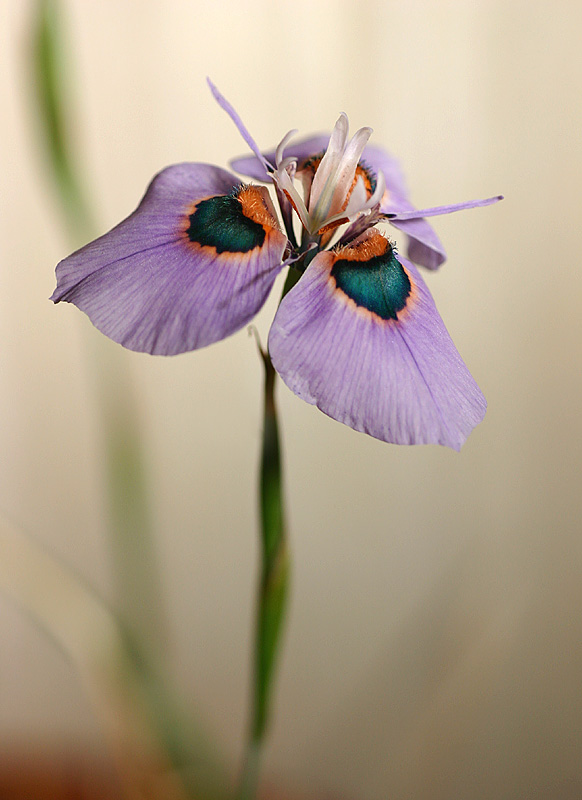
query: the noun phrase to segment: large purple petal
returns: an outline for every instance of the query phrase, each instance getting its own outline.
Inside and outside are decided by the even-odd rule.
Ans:
[[[238,179],[226,171],[210,165],[185,163],[168,167],[155,176],[136,211],[112,230],[60,262],[57,268],[57,287],[51,300],[72,302],[87,314],[95,326],[112,339],[130,349],[163,355],[172,355],[202,347],[228,336],[246,324],[262,306],[280,269],[287,240],[277,227],[266,189],[251,187],[241,190]]]
[[[318,254],[297,284],[283,300],[277,312],[269,337],[269,350],[275,367],[291,390],[307,402],[314,404],[331,417],[353,428],[388,442],[403,444],[443,444],[458,450],[472,429],[484,417],[486,402],[455,347],[436,309],[433,299],[415,267],[403,257],[398,259],[410,281],[411,289],[405,305],[395,319],[386,319],[358,304],[340,289],[332,273],[333,265],[341,256],[331,251]]]

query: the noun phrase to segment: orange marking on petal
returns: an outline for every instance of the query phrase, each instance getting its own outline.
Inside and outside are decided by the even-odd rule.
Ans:
[[[235,267],[240,267],[251,260],[256,252],[256,249],[243,252],[228,252],[230,251],[217,252],[215,247],[208,245],[203,245],[198,242],[192,241],[187,238],[181,240],[180,244],[184,246],[191,252],[204,253],[206,257],[216,259],[217,262],[225,265],[230,263]]]
[[[363,166],[360,162],[357,167],[352,186],[352,190],[356,183],[358,178],[361,177],[363,181],[368,197],[371,197],[373,193],[372,181],[369,169]]]
[[[283,190],[283,192],[290,203],[297,214],[299,217],[300,215],[295,202],[289,192]]]
[[[333,251],[334,260],[367,261],[377,256],[384,255],[392,246],[387,238],[377,231],[371,231],[368,236],[346,246]]]
[[[329,232],[334,231],[338,227],[343,224],[348,223],[350,218],[346,217],[342,218],[336,220],[321,227],[317,232],[318,235],[322,235]]]
[[[362,178],[368,199],[372,196],[373,192],[371,177],[369,170],[358,162],[351,187],[350,188],[347,193],[346,198],[341,210],[344,210],[347,206],[348,202],[359,178]]]
[[[264,194],[264,188],[251,185],[245,186],[236,194],[237,198],[241,204],[244,215],[255,222],[262,225],[265,229],[274,228],[279,229],[277,221],[267,204]]]
[[[324,152],[320,153],[307,158],[297,166],[297,172],[306,171],[311,172],[313,176],[318,168],[323,158]]]

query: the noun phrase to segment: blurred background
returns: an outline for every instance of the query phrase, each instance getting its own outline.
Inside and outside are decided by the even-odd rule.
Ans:
[[[398,2],[131,0],[63,0],[74,149],[101,233],[133,211],[155,171],[184,159],[220,164],[246,151],[239,134],[206,89],[208,74],[235,106],[261,146],[273,146],[290,127],[306,133],[329,130],[343,109],[353,128],[373,126],[373,139],[402,159],[414,204],[423,207],[504,193],[503,204],[433,220],[449,261],[426,279],[449,331],[489,402],[488,414],[459,454],[442,448],[390,446],[353,432],[278,386],[293,572],[292,593],[264,771],[266,780],[294,796],[371,800],[582,798],[581,444],[582,271],[578,262],[581,202],[580,4],[513,0],[455,0]],[[184,702],[215,740],[233,774],[239,763],[247,718],[251,639],[258,552],[256,482],[261,430],[261,367],[253,340],[244,331],[203,351],[166,359],[119,351],[123,374],[134,387],[165,612],[170,671]],[[113,595],[105,497],[103,430],[92,363],[98,335],[77,308],[50,304],[55,264],[72,249],[39,136],[30,49],[37,4],[23,0],[1,0],[0,9],[1,207],[0,326],[0,510],[111,599]],[[74,668],[32,622],[5,598],[0,601],[0,751],[78,752],[107,763],[107,744]],[[278,287],[256,321],[264,341],[276,306]]]

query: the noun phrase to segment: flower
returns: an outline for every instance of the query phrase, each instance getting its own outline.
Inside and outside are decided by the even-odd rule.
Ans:
[[[271,327],[268,346],[273,365],[293,392],[340,422],[385,441],[404,444],[437,443],[458,449],[485,414],[486,401],[457,351],[413,262],[433,270],[445,260],[443,247],[425,217],[496,202],[501,197],[418,211],[411,206],[398,162],[378,147],[367,145],[372,129],[362,128],[349,140],[347,116],[341,113],[330,137],[312,137],[289,146],[292,130],[273,152],[262,154],[231,104],[209,83],[216,99],[232,118],[254,155],[232,162],[239,172],[273,187],[280,213],[280,221],[267,186],[241,183],[233,173],[209,164],[183,163],[167,167],[154,177],[136,211],[112,230],[61,261],[56,268],[57,286],[51,300],[75,303],[105,335],[129,349],[168,356],[200,348],[224,338],[246,325],[263,305],[279,272],[290,266],[285,292]],[[387,221],[407,234],[409,259],[401,255],[378,227]]]

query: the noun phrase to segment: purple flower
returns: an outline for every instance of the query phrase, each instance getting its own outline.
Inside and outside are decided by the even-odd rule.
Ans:
[[[458,449],[486,411],[486,401],[458,353],[413,262],[433,270],[445,260],[444,249],[425,217],[496,202],[500,197],[419,211],[410,204],[399,163],[380,148],[367,145],[372,129],[362,128],[349,140],[347,116],[341,114],[330,137],[318,136],[290,145],[292,130],[273,152],[262,154],[233,108],[210,83],[215,99],[229,113],[254,155],[233,161],[233,167],[243,174],[272,186],[280,214],[280,221],[267,186],[245,185],[232,173],[208,164],[184,163],[167,167],[154,177],[137,209],[115,228],[59,263],[53,302],[70,301],[84,311],[99,330],[129,349],[168,356],[200,348],[227,337],[248,323],[261,308],[280,270],[289,265],[293,276],[272,323],[268,345],[273,365],[292,391],[333,418],[384,441],[403,444],[438,443]],[[409,259],[401,256],[377,226],[387,221],[407,234]]]

